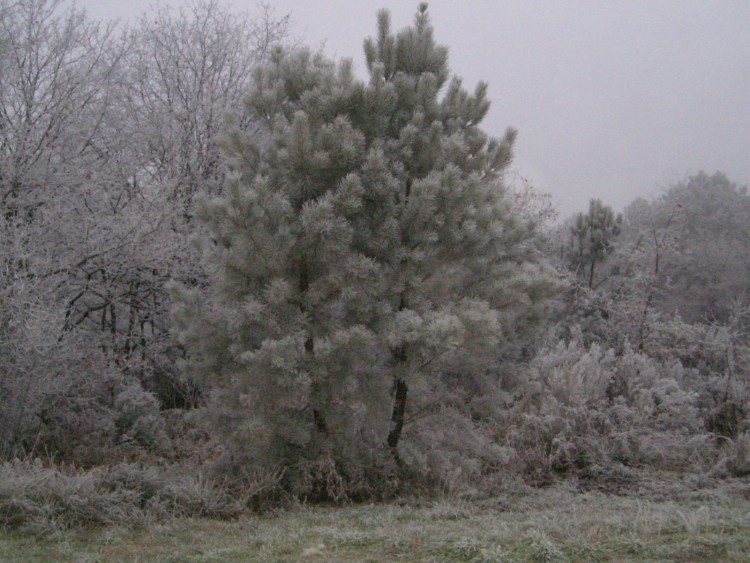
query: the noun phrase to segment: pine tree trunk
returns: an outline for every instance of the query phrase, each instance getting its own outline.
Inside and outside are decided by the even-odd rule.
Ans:
[[[398,446],[402,433],[404,422],[407,401],[408,389],[406,382],[403,378],[399,377],[395,380],[394,393],[394,402],[391,420],[390,430],[388,436],[387,443],[396,462],[400,465],[401,461],[398,452]],[[393,352],[394,362],[396,369],[406,364],[407,360],[407,354],[405,345],[401,345]],[[407,306],[406,296],[403,293],[400,298],[399,311],[403,311]]]
[[[401,437],[404,424],[404,420],[407,400],[408,387],[406,383],[403,379],[399,378],[396,383],[394,398],[394,405],[391,420],[391,428],[389,432],[387,443],[391,450],[396,461],[401,462],[398,453],[398,445]]]
[[[299,280],[300,302],[299,307],[301,312],[305,313],[305,307],[302,299],[309,288],[309,269],[307,261],[304,257],[299,260]],[[328,436],[328,427],[323,413],[317,408],[313,407],[313,421],[317,432],[324,436]],[[314,339],[312,334],[308,334],[304,344],[305,352],[310,359],[314,356]],[[315,394],[316,385],[313,382],[313,397]]]

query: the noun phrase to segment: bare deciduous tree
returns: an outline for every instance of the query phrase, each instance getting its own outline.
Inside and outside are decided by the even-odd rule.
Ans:
[[[256,63],[288,32],[288,18],[275,18],[271,9],[262,5],[259,18],[230,13],[213,0],[194,2],[176,14],[160,6],[118,37],[113,26],[96,23],[66,0],[0,0],[0,298],[2,342],[0,409],[9,421],[6,456],[35,446],[52,447],[50,426],[38,423],[46,400],[58,401],[60,417],[92,410],[80,408],[85,395],[88,406],[101,399],[115,409],[112,397],[102,392],[112,377],[153,390],[168,407],[190,402],[193,388],[179,379],[174,363],[176,353],[168,337],[166,279],[194,279],[197,268],[190,256],[188,226],[194,193],[219,190],[222,181],[218,141],[225,116],[236,109]],[[28,438],[37,424],[40,439]]]

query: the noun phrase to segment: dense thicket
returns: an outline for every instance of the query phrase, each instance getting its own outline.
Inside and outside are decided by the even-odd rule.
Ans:
[[[285,38],[287,20],[274,18],[268,10],[257,20],[227,12],[215,1],[193,2],[177,13],[160,8],[120,34],[112,27],[95,22],[62,0],[1,1],[0,9],[0,414],[4,421],[0,457],[40,452],[91,462],[124,445],[152,445],[159,434],[158,408],[195,405],[195,388],[182,377],[174,363],[181,353],[170,339],[168,321],[169,300],[163,286],[168,279],[199,280],[200,272],[189,248],[192,198],[196,192],[218,190],[223,170],[218,161],[218,141],[225,114],[235,108],[249,83],[251,69],[265,57],[270,45]],[[145,417],[138,432],[131,427],[139,413]]]
[[[626,209],[623,221],[600,221],[619,228],[602,230],[607,252],[598,254],[597,276],[581,275],[582,256],[591,260],[594,253],[582,254],[581,234],[588,226],[585,214],[568,221],[558,236],[568,240],[559,250],[560,265],[569,271],[570,284],[549,339],[530,365],[528,384],[520,384],[529,408],[521,407],[521,426],[529,425],[527,431],[516,429],[507,438],[531,447],[534,442],[548,445],[534,456],[532,466],[565,470],[615,462],[629,466],[656,466],[682,470],[689,468],[723,474],[747,474],[750,468],[748,460],[750,400],[750,307],[747,220],[750,202],[746,189],[732,184],[724,175],[699,173],[673,186],[653,201],[637,200]],[[613,211],[593,201],[588,217],[614,218]]]

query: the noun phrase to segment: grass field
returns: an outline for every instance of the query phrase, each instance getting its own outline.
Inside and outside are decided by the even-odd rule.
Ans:
[[[9,561],[399,561],[750,561],[750,482],[739,480],[705,484],[681,481],[676,477],[653,486],[637,488],[622,496],[594,490],[582,492],[570,482],[541,490],[515,485],[491,498],[468,500],[448,497],[426,500],[409,500],[379,505],[355,505],[339,507],[304,506],[231,521],[182,519],[134,530],[107,528],[53,533],[42,538],[22,532],[0,531],[0,559]]]

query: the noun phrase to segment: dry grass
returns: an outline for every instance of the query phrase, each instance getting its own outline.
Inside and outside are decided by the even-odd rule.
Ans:
[[[238,515],[242,509],[241,503],[224,489],[205,479],[199,474],[186,472],[178,467],[145,466],[125,463],[85,471],[71,467],[44,464],[40,461],[15,461],[0,463],[0,526],[10,529],[19,529],[38,536],[52,535],[74,529],[99,526],[135,528],[177,517],[203,517],[224,518]]]
[[[0,557],[8,561],[143,561],[518,561],[746,561],[750,548],[750,483],[739,480],[714,482],[686,479],[679,481],[673,475],[671,480],[652,478],[626,496],[616,496],[597,491],[577,492],[571,482],[542,490],[512,483],[492,498],[468,500],[449,498],[375,505],[359,505],[343,507],[298,507],[293,509],[230,521],[179,518],[136,531],[111,527],[58,533],[43,539],[19,532],[0,532]]]

